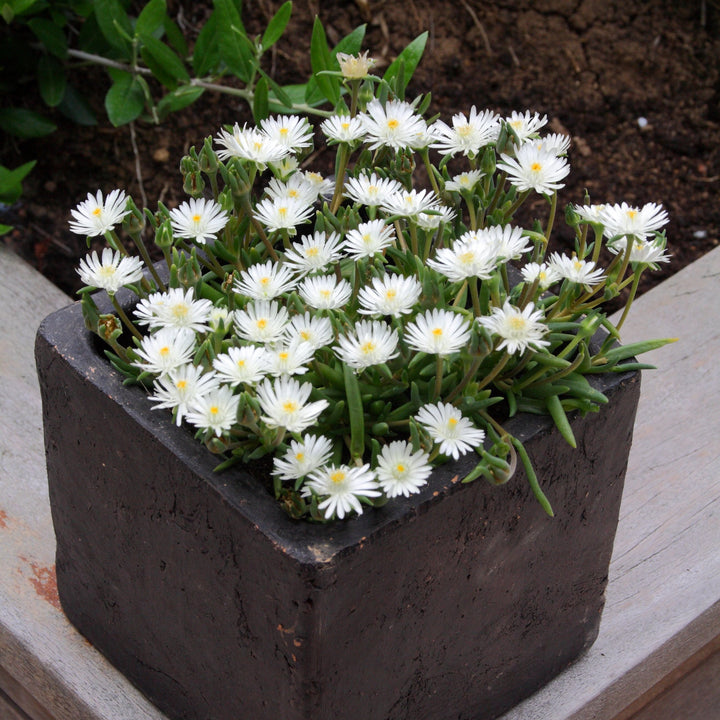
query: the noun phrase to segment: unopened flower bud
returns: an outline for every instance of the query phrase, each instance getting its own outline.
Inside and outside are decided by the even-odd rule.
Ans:
[[[337,53],[337,59],[343,76],[347,79],[361,79],[367,76],[370,68],[377,62],[372,58],[368,57],[368,51],[357,55],[352,55],[344,53]]]

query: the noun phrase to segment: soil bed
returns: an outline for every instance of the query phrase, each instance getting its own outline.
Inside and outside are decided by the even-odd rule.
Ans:
[[[573,140],[570,156],[573,169],[559,203],[583,202],[586,189],[592,202],[664,203],[672,219],[667,229],[673,260],[649,278],[644,290],[716,246],[720,235],[720,32],[720,10],[710,2],[677,3],[670,0],[553,0],[437,3],[432,0],[370,0],[315,2],[296,2],[288,32],[278,43],[267,68],[280,83],[302,82],[310,73],[308,47],[315,13],[321,18],[333,43],[362,23],[368,23],[365,45],[383,68],[419,33],[429,30],[427,50],[407,95],[432,91],[432,110],[446,119],[475,105],[505,114],[526,109],[548,115],[550,130],[569,133]],[[1,240],[29,260],[59,287],[71,294],[79,287],[75,266],[87,250],[84,239],[68,231],[69,211],[91,191],[125,187],[139,204],[142,199],[129,127],[112,128],[101,110],[108,79],[100,70],[87,73],[101,123],[95,127],[79,127],[57,115],[58,131],[45,139],[13,145],[8,138],[2,142],[2,162],[10,168],[35,157],[38,164],[26,181],[22,201],[0,215],[0,221],[16,227]],[[206,93],[197,103],[158,126],[137,121],[135,131],[144,190],[151,208],[160,200],[172,208],[184,199],[177,169],[182,155],[209,135],[216,135],[221,124],[252,121],[249,110],[229,97]],[[204,21],[208,8],[186,1],[167,4],[192,38]],[[260,33],[280,0],[245,3],[243,19],[249,31]],[[29,94],[21,100],[24,105],[39,108],[38,99]],[[566,245],[572,240],[564,229],[555,241]]]

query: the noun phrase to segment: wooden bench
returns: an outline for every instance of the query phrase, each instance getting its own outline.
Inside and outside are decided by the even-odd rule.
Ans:
[[[643,720],[717,718],[701,708],[720,708],[720,551],[720,456],[717,443],[720,429],[717,399],[720,383],[720,247],[639,299],[634,316],[622,333],[625,341],[677,335],[681,341],[648,356],[660,369],[644,373],[642,394],[600,635],[589,652],[546,687],[504,716],[504,720]],[[165,718],[77,633],[60,610],[54,576],[54,540],[47,497],[40,403],[33,358],[34,332],[43,316],[71,300],[0,244],[0,634],[0,720],[161,720]]]

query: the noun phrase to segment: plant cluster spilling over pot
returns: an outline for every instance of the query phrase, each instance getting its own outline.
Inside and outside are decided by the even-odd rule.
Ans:
[[[175,209],[140,210],[121,190],[91,195],[72,212],[74,232],[105,237],[110,247],[87,256],[78,271],[87,287],[70,320],[48,319],[38,339],[61,600],[72,621],[152,698],[175,717],[331,718],[492,717],[551,677],[592,641],[597,630],[639,386],[637,354],[668,341],[616,344],[642,272],[666,260],[662,206],[576,205],[564,213],[577,238],[572,257],[547,252],[557,213],[557,190],[568,173],[568,137],[542,134],[547,118],[525,111],[502,118],[488,110],[427,121],[429,97],[406,101],[403,61],[376,78],[368,54],[336,54],[315,77],[317,88],[333,105],[317,128],[295,113],[263,118],[257,127],[227,127],[182,160],[183,184],[191,198]],[[305,167],[317,141],[336,148],[335,175],[328,179]],[[537,194],[547,201],[547,214],[525,229],[512,222],[518,208]],[[627,306],[614,326],[601,306],[630,286]],[[106,365],[78,324],[81,312],[86,327],[109,345]],[[164,254],[166,268],[152,266],[145,243],[148,233]],[[116,228],[121,227],[140,252],[130,255]],[[71,338],[60,338],[59,323],[76,327]],[[105,289],[104,302],[89,291]]]

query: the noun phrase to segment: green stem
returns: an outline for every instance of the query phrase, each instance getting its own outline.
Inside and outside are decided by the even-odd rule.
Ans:
[[[134,336],[140,340],[144,339],[142,335],[137,329],[127,316],[124,310],[116,299],[114,292],[113,294],[109,294],[113,305],[121,320],[126,327]]]

